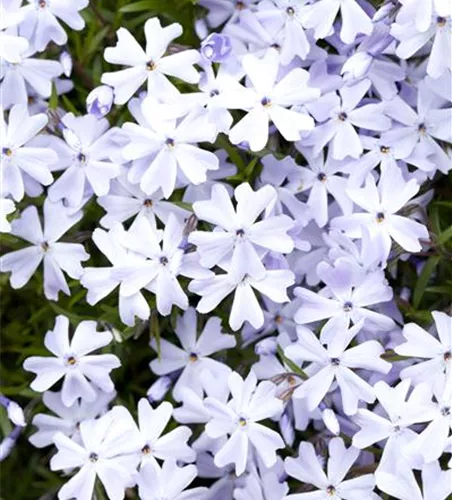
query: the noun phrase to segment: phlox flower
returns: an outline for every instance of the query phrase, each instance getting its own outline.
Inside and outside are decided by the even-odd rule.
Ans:
[[[62,400],[62,393],[49,391],[44,392],[43,397],[43,404],[54,413],[50,415],[46,413],[40,413],[34,416],[31,423],[39,429],[29,437],[30,443],[39,448],[45,447],[53,444],[53,439],[56,433],[60,432],[78,442],[80,441],[80,423],[85,420],[89,419],[93,419],[106,412],[108,408],[108,404],[116,397],[116,391],[106,392],[96,389],[96,396],[94,401],[89,401],[82,399],[78,399],[70,406],[65,405]]]
[[[203,487],[198,487],[187,490],[184,489],[197,477],[197,468],[193,465],[187,465],[183,467],[179,467],[173,458],[169,458],[163,463],[162,467],[152,463],[144,465],[141,469],[138,484],[139,495],[142,500],[200,500],[206,497],[209,488]]]
[[[326,500],[330,498],[347,500],[362,498],[370,499],[375,498],[372,494],[375,484],[374,474],[366,474],[356,478],[345,480],[344,478],[360,454],[360,450],[352,446],[346,448],[341,438],[333,438],[328,445],[329,455],[327,466],[327,475],[323,470],[312,444],[308,442],[301,442],[297,459],[289,457],[285,459],[285,471],[300,482],[314,485],[318,489],[314,492],[287,495],[287,500]]]
[[[285,353],[289,359],[293,359],[313,362],[318,367],[318,371],[296,389],[294,393],[294,398],[307,398],[308,410],[313,411],[326,395],[335,380],[340,388],[344,412],[348,415],[356,414],[358,407],[358,401],[362,400],[371,403],[375,400],[375,393],[373,388],[352,370],[362,368],[386,374],[391,370],[391,364],[379,358],[384,352],[384,348],[375,340],[363,342],[356,346],[349,348],[349,344],[362,328],[362,322],[360,322],[349,329],[335,330],[326,348],[310,329],[303,327],[298,327],[298,342],[290,345],[285,349]]]
[[[229,377],[229,386],[232,396],[231,400],[226,404],[221,402],[214,398],[207,397],[204,403],[213,418],[206,424],[206,434],[212,438],[218,438],[225,435],[230,435],[228,440],[215,455],[215,465],[221,467],[234,462],[236,474],[240,475],[244,472],[251,445],[266,466],[270,467],[276,463],[276,449],[284,447],[284,442],[278,433],[257,422],[278,415],[282,410],[283,402],[275,397],[276,386],[271,381],[264,381],[258,384],[256,376],[252,371],[244,381],[237,373],[233,372]]]
[[[301,304],[294,317],[295,321],[300,324],[305,324],[321,320],[328,319],[325,335],[332,332],[334,328],[342,325],[349,326],[351,322],[355,324],[361,321],[372,324],[383,330],[391,330],[394,326],[394,321],[386,315],[373,311],[369,307],[391,300],[393,293],[381,270],[364,273],[353,263],[340,257],[332,266],[325,262],[321,262],[317,267],[317,273],[319,277],[326,285],[318,294],[305,288],[296,288],[295,295],[300,298]],[[322,340],[328,340],[322,333]]]
[[[242,0],[238,1],[222,0],[200,0],[199,4],[208,10],[206,18],[208,23],[212,28],[216,28],[226,22],[231,23],[236,23],[244,13],[250,9],[254,9],[257,2],[257,0]]]
[[[95,401],[98,395],[97,388],[109,394],[115,389],[109,375],[110,370],[120,367],[120,362],[117,356],[110,354],[87,355],[88,354],[109,344],[113,338],[112,334],[108,331],[96,332],[96,321],[82,321],[75,330],[73,337],[69,341],[69,321],[64,315],[57,316],[54,329],[47,332],[44,341],[45,347],[56,357],[49,357],[33,356],[26,359],[23,366],[25,370],[35,373],[36,377],[29,387],[40,392],[46,391],[63,377],[61,397],[63,404],[68,407],[74,404],[77,399],[81,398],[89,402]]]
[[[373,25],[371,20],[356,0],[319,0],[319,1],[305,8],[302,14],[302,18],[305,28],[309,28],[314,30],[314,35],[316,39],[325,38],[333,33],[333,24],[340,10],[342,23],[340,33],[340,38],[344,43],[349,44],[354,41],[358,33],[369,35],[373,29]]]
[[[263,255],[270,250],[283,253],[290,253],[293,249],[293,240],[287,233],[293,226],[293,221],[286,215],[271,216],[261,221],[255,222],[260,214],[275,202],[276,196],[275,188],[267,185],[254,192],[248,183],[243,183],[236,188],[234,193],[237,204],[235,210],[225,186],[219,185],[213,186],[210,200],[198,201],[193,204],[193,209],[198,219],[207,221],[216,226],[213,232],[195,231],[189,235],[189,242],[195,244],[200,257],[200,263],[204,266],[210,268],[218,264],[230,264],[230,273],[238,282],[246,275],[256,279],[262,278],[265,274],[265,268],[262,262]]]
[[[141,469],[150,463],[157,467],[157,459],[162,460],[174,459],[186,462],[190,462],[194,461],[197,453],[188,446],[187,441],[190,437],[192,432],[187,426],[179,426],[167,433],[163,435],[162,434],[172,416],[173,406],[168,402],[162,402],[159,406],[154,409],[146,398],[141,398],[138,404],[138,426],[135,426],[136,435],[134,439],[137,444],[135,452],[139,457]]]
[[[384,103],[372,103],[359,106],[370,87],[370,80],[363,80],[351,86],[343,86],[339,91],[339,96],[335,93],[328,93],[309,107],[310,111],[318,120],[324,122],[317,126],[304,142],[314,146],[313,153],[316,157],[329,142],[332,156],[335,160],[342,160],[347,157],[358,158],[363,151],[363,147],[360,136],[354,127],[375,131],[384,131],[389,129],[392,121],[384,113]],[[325,113],[329,119],[325,122]]]
[[[32,140],[44,129],[48,122],[48,117],[42,113],[30,116],[26,105],[18,104],[11,108],[8,118],[8,123],[6,123],[3,116],[0,119],[0,132],[2,136],[2,152],[1,156],[2,180],[1,190],[4,195],[10,194],[16,201],[21,201],[25,194],[24,177],[29,176],[36,182],[43,185],[50,185],[53,181],[53,177],[49,167],[57,162],[58,154],[48,147],[44,147]]]
[[[404,180],[400,171],[392,169],[381,176],[377,186],[374,178],[370,173],[367,177],[363,188],[349,187],[347,192],[356,205],[360,206],[365,212],[336,217],[331,222],[331,227],[341,229],[349,236],[355,238],[361,237],[362,233],[361,227],[365,226],[369,233],[372,244],[376,246],[382,261],[386,260],[390,254],[392,239],[408,252],[419,252],[422,248],[419,240],[428,240],[429,235],[426,227],[418,222],[398,214],[418,192],[420,187],[416,179]]]
[[[11,225],[7,218],[7,216],[15,211],[15,205],[14,201],[10,199],[0,195],[0,233],[9,233],[11,230]]]
[[[176,187],[176,182],[182,180],[186,183],[201,184],[207,180],[206,173],[210,170],[217,170],[219,166],[219,159],[214,153],[199,148],[196,143],[206,141],[213,142],[215,130],[207,119],[200,117],[196,110],[180,120],[169,118],[164,111],[156,113],[154,109],[155,102],[152,98],[146,97],[141,104],[141,115],[137,117],[139,125],[127,122],[122,128],[130,140],[123,150],[124,159],[135,162],[129,171],[128,178],[132,183],[139,183],[142,190],[148,195],[152,194],[161,189],[166,199],[170,196]]]
[[[447,377],[451,377],[452,351],[452,318],[443,312],[435,311],[432,314],[435,324],[438,338],[436,338],[418,325],[411,323],[405,325],[402,332],[406,341],[393,348],[398,355],[420,358],[425,361],[416,362],[412,365],[405,368],[401,371],[401,379],[409,378],[415,385],[423,383],[428,383],[434,386],[443,384]]]
[[[8,63],[16,63],[20,62],[22,58],[22,54],[28,50],[29,46],[28,40],[23,37],[17,36],[17,29],[14,28],[22,22],[25,15],[24,9],[21,5],[21,2],[2,1],[0,4],[0,56],[2,61],[6,61]]]
[[[289,141],[299,141],[301,131],[314,129],[314,120],[308,115],[288,108],[292,106],[304,104],[314,100],[320,96],[320,90],[308,86],[309,73],[301,68],[295,68],[277,82],[279,67],[278,53],[271,48],[261,60],[250,54],[245,56],[242,61],[243,68],[252,86],[244,87],[239,84],[231,84],[228,92],[224,92],[218,99],[226,107],[230,109],[241,109],[248,112],[243,119],[234,125],[229,132],[229,139],[234,144],[238,144],[244,141],[248,142],[252,151],[260,151],[265,147],[269,136],[269,121],[273,123],[284,138]]]
[[[62,242],[58,241],[68,230],[82,218],[82,212],[71,213],[60,203],[52,203],[47,199],[44,204],[44,231],[35,206],[29,206],[22,212],[21,216],[12,222],[11,234],[30,242],[32,246],[4,254],[0,259],[0,272],[11,272],[10,281],[11,286],[15,289],[21,288],[26,285],[42,261],[44,265],[44,293],[47,299],[57,301],[59,290],[70,296],[70,291],[63,273],[64,270],[72,279],[79,279],[83,272],[80,261],[86,261],[89,257],[82,244]]]
[[[189,285],[189,290],[201,296],[197,306],[198,312],[204,314],[213,310],[230,293],[234,292],[234,298],[229,317],[229,325],[234,330],[238,330],[246,320],[255,328],[261,328],[264,323],[264,314],[253,289],[255,289],[275,302],[280,303],[288,302],[287,288],[294,284],[294,276],[291,271],[283,269],[267,270],[262,278],[256,279],[246,274],[239,282],[230,272],[223,274],[219,274],[206,279],[195,279]]]
[[[158,312],[165,316],[170,314],[173,304],[185,310],[188,306],[188,299],[177,278],[180,275],[198,279],[206,279],[211,276],[212,272],[200,266],[198,260],[198,255],[194,252],[186,253],[180,248],[183,237],[184,227],[171,213],[161,238],[161,233],[154,230],[148,220],[142,217],[136,220],[124,237],[123,245],[139,256],[144,257],[142,261],[137,261],[136,265],[125,269],[120,293],[127,297],[133,296],[144,288],[150,291],[156,295],[156,303]]]
[[[62,119],[61,124],[65,142],[59,141],[56,146],[60,152],[60,161],[59,168],[64,170],[60,177],[54,182],[49,190],[49,198],[53,201],[66,200],[70,206],[77,207],[81,206],[86,188],[90,188],[98,196],[106,195],[109,190],[111,180],[119,175],[120,171],[119,166],[110,159],[110,155],[114,153],[116,147],[110,142],[111,138],[108,121],[104,119],[99,120],[92,115],[77,117],[68,112]]]
[[[199,75],[193,65],[198,62],[200,57],[197,50],[188,50],[165,56],[168,47],[171,42],[182,34],[182,27],[178,22],[162,28],[158,18],[154,17],[147,20],[144,27],[146,42],[145,52],[130,32],[124,28],[120,28],[117,33],[118,41],[116,46],[107,48],[104,54],[105,60],[112,64],[120,64],[128,67],[127,69],[102,74],[101,82],[114,88],[115,104],[123,104],[128,101],[143,83],[147,81],[147,90],[150,95],[165,97],[177,95],[177,88],[168,80],[168,76],[176,77],[189,83],[198,83]]]
[[[64,0],[28,0],[28,4],[24,8],[25,17],[23,21],[20,25],[20,34],[28,40],[31,40],[36,50],[40,52],[44,50],[50,41],[54,42],[58,45],[64,45],[67,41],[68,37],[64,29],[59,22],[58,18],[64,21],[71,29],[79,31],[83,29],[85,25],[84,20],[78,11],[82,10],[88,6],[90,0],[72,0],[69,3]]]
[[[422,484],[422,490],[413,472],[407,463],[402,460],[395,460],[392,470],[377,471],[375,476],[376,480],[376,484],[380,490],[399,500],[447,500],[452,493],[452,483],[450,480],[450,470],[441,470],[440,464],[436,461],[424,465],[421,472]]]
[[[2,96],[2,105],[4,109],[8,109],[15,104],[27,105],[29,92],[29,89],[40,97],[47,99],[50,97],[52,89],[52,81],[62,73],[62,67],[59,62],[46,59],[40,59],[31,57],[32,53],[29,50],[23,54],[21,60],[13,64],[6,63],[1,65],[0,72],[0,92]]]
[[[136,443],[134,437],[133,421],[131,415],[124,407],[116,406],[103,416],[95,420],[88,419],[80,423],[80,434],[81,442],[78,443],[61,433],[57,433],[54,438],[54,442],[58,450],[57,454],[52,457],[50,463],[51,470],[80,469],[59,491],[58,496],[59,500],[91,500],[96,479],[99,478],[105,489],[109,499],[114,500],[120,500],[124,498],[125,489],[134,486],[136,469],[139,460],[133,452]]]
[[[119,286],[119,299],[118,304],[121,321],[130,327],[134,325],[136,316],[143,320],[149,319],[150,308],[140,290],[133,294],[125,294],[123,290],[123,281],[130,269],[142,264],[145,258],[130,251],[123,245],[124,239],[124,229],[120,224],[108,232],[98,228],[94,232],[92,238],[98,249],[105,255],[112,265],[108,267],[85,267],[80,282],[88,290],[87,299],[88,304],[95,305]]]
[[[202,373],[206,371],[219,382],[227,377],[232,370],[226,365],[209,357],[216,352],[235,347],[236,343],[235,336],[224,334],[221,328],[221,320],[217,317],[209,317],[201,333],[197,339],[197,320],[195,308],[189,307],[183,315],[178,317],[175,332],[183,348],[177,346],[162,338],[158,343],[152,338],[151,347],[158,353],[158,357],[150,363],[151,370],[158,375],[164,375],[174,371],[183,369],[173,389],[173,396],[178,402],[181,398],[182,390],[186,386],[201,396],[204,388]]]

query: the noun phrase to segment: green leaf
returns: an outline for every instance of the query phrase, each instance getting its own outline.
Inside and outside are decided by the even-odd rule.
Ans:
[[[157,351],[158,357],[160,360],[160,338],[161,340],[160,332],[160,328],[158,314],[156,310],[155,310],[151,312],[150,327],[150,339],[155,338],[157,346]]]
[[[53,82],[52,84],[52,88],[51,95],[49,101],[49,108],[53,110],[57,108],[58,104],[58,96],[55,84]]]
[[[129,13],[147,11],[147,10],[152,11],[158,11],[162,9],[162,4],[162,0],[143,0],[125,6],[120,8],[119,11],[123,13]]]
[[[307,374],[295,363],[293,361],[286,357],[280,345],[278,345],[277,350],[278,354],[280,357],[282,362],[288,366],[293,372],[300,376],[303,380],[307,380],[309,378]]]
[[[449,226],[446,230],[441,233],[437,239],[437,243],[441,245],[445,243],[451,239],[452,237],[452,226]]]
[[[431,277],[434,271],[440,260],[440,256],[431,256],[427,261],[424,266],[419,277],[414,289],[413,296],[413,305],[414,309],[418,309],[426,288]]]

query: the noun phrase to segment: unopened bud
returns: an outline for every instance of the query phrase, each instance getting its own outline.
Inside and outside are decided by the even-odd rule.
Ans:
[[[152,384],[147,393],[147,399],[152,403],[161,401],[165,396],[168,391],[172,385],[172,381],[171,377],[167,376],[160,377]]]
[[[70,54],[67,50],[63,50],[60,55],[59,58],[60,63],[62,66],[64,75],[68,77],[71,75],[72,71],[73,63],[72,58]]]
[[[276,354],[277,350],[277,342],[275,338],[265,338],[257,343],[255,346],[255,353],[260,356],[263,355],[272,355]]]
[[[201,53],[203,57],[209,61],[214,62],[222,62],[226,60],[229,56],[232,50],[231,39],[226,35],[216,33],[212,33],[202,42],[201,47]]]
[[[331,409],[327,408],[322,411],[322,418],[324,423],[328,430],[334,434],[334,435],[338,436],[340,432],[340,428],[339,423],[335,414]]]
[[[86,101],[87,109],[88,113],[93,115],[99,119],[103,117],[108,114],[111,109],[113,103],[114,95],[113,90],[110,86],[102,85],[92,90],[88,96]]]

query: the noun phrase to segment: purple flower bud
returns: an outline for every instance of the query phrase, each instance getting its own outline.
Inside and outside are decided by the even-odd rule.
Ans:
[[[216,33],[212,33],[202,42],[201,47],[201,53],[203,57],[209,61],[214,62],[222,62],[226,60],[232,51],[232,47],[230,39],[227,35],[220,34]]]
[[[73,65],[72,58],[69,52],[65,49],[61,53],[59,57],[60,64],[62,65],[64,75],[68,77],[71,75]]]
[[[15,446],[17,440],[21,432],[22,427],[16,426],[12,431],[0,444],[0,462],[7,458]]]
[[[97,87],[91,91],[87,98],[86,104],[88,113],[93,115],[99,119],[103,117],[108,114],[112,106],[114,95],[113,90],[110,86],[102,85]]]
[[[260,356],[261,355],[272,355],[276,354],[277,350],[277,342],[275,338],[265,338],[257,343],[255,347],[255,353]]]
[[[163,399],[170,388],[173,382],[170,376],[161,376],[152,384],[147,393],[147,397],[150,403],[161,401]]]
[[[0,404],[7,409],[8,418],[16,425],[22,427],[26,426],[24,414],[22,409],[17,403],[2,395],[0,395]]]
[[[289,411],[285,410],[280,419],[279,424],[280,430],[284,440],[289,446],[293,445],[295,438],[295,433],[293,424],[293,420]]]

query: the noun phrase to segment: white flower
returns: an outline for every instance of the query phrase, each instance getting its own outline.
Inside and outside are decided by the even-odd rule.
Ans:
[[[186,462],[190,462],[194,461],[196,457],[196,453],[188,446],[187,442],[193,432],[187,426],[179,426],[162,436],[161,434],[167,425],[172,415],[173,407],[169,402],[162,402],[157,408],[153,409],[148,400],[142,397],[138,403],[138,425],[136,428],[137,435],[135,439],[138,445],[136,451],[140,460],[141,468],[150,462],[157,466],[156,459],[165,460],[172,458]]]
[[[248,183],[244,183],[235,188],[235,196],[238,206],[234,209],[229,195],[225,187],[221,185],[213,185],[210,200],[194,202],[193,209],[198,219],[207,221],[215,225],[215,230],[211,232],[197,231],[191,233],[188,241],[198,246],[197,250],[200,256],[200,263],[204,266],[210,268],[218,264],[230,265],[230,273],[238,282],[246,275],[256,279],[261,279],[265,274],[265,268],[262,262],[263,255],[270,250],[283,253],[290,253],[294,248],[293,240],[287,233],[293,226],[293,221],[287,215],[271,216],[262,221],[256,222],[260,214],[276,201],[276,192],[274,188],[268,185],[254,192]]]
[[[6,216],[14,212],[16,208],[14,201],[4,197],[0,195],[0,233],[9,233],[11,230],[11,225]]]
[[[71,341],[69,341],[69,321],[65,316],[59,315],[56,320],[54,329],[47,332],[44,341],[45,347],[56,357],[47,357],[33,356],[26,359],[23,366],[28,371],[35,373],[36,377],[29,387],[40,392],[46,391],[60,379],[64,377],[61,396],[63,404],[67,406],[72,406],[78,397],[90,402],[95,401],[97,396],[96,388],[106,392],[113,392],[114,386],[109,375],[110,370],[120,367],[120,362],[117,356],[110,354],[86,355],[89,353],[109,344],[113,337],[108,331],[96,332],[96,321],[82,321],[76,329]]]
[[[127,171],[125,171],[117,178],[112,180],[109,193],[105,196],[101,196],[97,199],[97,203],[108,213],[100,219],[100,224],[107,228],[113,228],[118,222],[122,223],[133,217],[146,217],[154,228],[157,228],[156,221],[157,219],[166,224],[171,213],[175,215],[178,220],[182,222],[189,217],[190,212],[168,201],[162,200],[163,196],[160,190],[150,195],[146,195],[137,184],[133,184],[127,180]]]
[[[299,454],[297,458],[285,458],[285,469],[288,474],[303,483],[312,484],[321,491],[299,494],[293,494],[286,496],[287,500],[301,500],[305,498],[311,500],[325,500],[332,498],[339,500],[366,499],[373,498],[372,494],[375,484],[374,474],[366,474],[356,478],[343,481],[344,478],[360,454],[360,450],[353,447],[346,448],[341,438],[333,438],[329,444],[328,474],[324,472],[312,444],[308,442],[301,442],[299,449]]]
[[[219,159],[214,153],[199,148],[197,143],[204,141],[213,142],[216,132],[208,120],[199,115],[196,110],[180,120],[173,119],[162,109],[157,113],[155,109],[157,103],[150,97],[146,97],[141,104],[141,115],[136,117],[140,125],[128,122],[123,125],[123,129],[129,138],[129,142],[123,149],[124,159],[134,162],[128,174],[128,180],[135,184],[139,183],[142,190],[148,195],[152,194],[161,189],[166,199],[172,194],[178,181],[184,184],[201,184],[207,180],[206,173],[210,170],[217,170],[219,166]]]
[[[294,283],[294,276],[291,271],[282,269],[266,270],[265,275],[258,280],[246,275],[239,282],[229,273],[216,275],[210,278],[193,280],[189,285],[189,290],[202,297],[197,306],[197,311],[204,314],[211,311],[228,295],[234,291],[234,298],[229,317],[229,325],[234,330],[238,330],[246,320],[255,328],[261,328],[264,323],[264,314],[254,292],[253,288],[277,303],[289,302],[286,289]]]
[[[154,359],[150,364],[152,371],[158,375],[164,375],[182,369],[181,373],[173,390],[173,396],[175,400],[180,401],[182,388],[188,387],[202,397],[204,387],[201,372],[206,371],[219,382],[227,377],[231,371],[228,366],[209,357],[216,352],[235,347],[236,341],[234,336],[223,334],[221,327],[221,320],[216,317],[209,317],[201,333],[197,339],[197,320],[195,308],[189,307],[183,315],[178,317],[175,332],[182,345],[182,349],[163,338],[158,342],[151,338],[151,345],[158,354],[158,358]]]
[[[393,470],[376,471],[376,484],[380,490],[399,500],[445,500],[449,499],[452,492],[452,483],[450,479],[450,470],[443,471],[437,461],[432,462],[423,466],[421,475],[422,479],[422,492],[417,480],[408,464],[402,460],[396,460],[393,465]]]
[[[231,81],[230,90],[217,98],[226,107],[230,109],[243,109],[249,113],[231,128],[229,135],[230,141],[234,144],[238,144],[244,141],[248,142],[252,151],[258,151],[264,148],[268,140],[269,130],[269,122],[272,121],[283,137],[289,141],[299,141],[301,131],[314,129],[314,120],[308,115],[287,109],[291,106],[303,104],[314,100],[320,96],[320,91],[307,85],[309,73],[300,68],[295,68],[277,83],[276,82],[279,66],[278,55],[276,51],[272,49],[267,52],[263,59],[259,59],[252,55],[246,55],[242,62],[243,67],[253,86],[246,88],[238,84],[233,85]]]
[[[87,300],[88,304],[94,305],[112,292],[119,285],[119,314],[122,321],[129,326],[134,326],[136,316],[143,320],[149,319],[150,308],[140,291],[129,295],[123,294],[123,281],[130,271],[130,267],[135,267],[144,261],[145,257],[128,250],[123,244],[124,240],[124,228],[119,225],[108,232],[100,229],[95,230],[92,238],[95,244],[111,263],[110,267],[86,267],[80,281],[83,286],[88,289]]]
[[[335,380],[338,384],[341,394],[344,411],[347,415],[354,415],[358,408],[358,401],[362,400],[371,403],[375,400],[375,393],[372,387],[354,372],[353,369],[362,368],[387,374],[390,370],[391,364],[379,358],[384,351],[383,347],[375,340],[366,341],[354,347],[347,349],[352,340],[362,327],[362,321],[349,329],[335,330],[330,339],[328,346],[324,347],[313,332],[303,327],[298,327],[298,342],[290,345],[285,349],[286,356],[291,359],[310,361],[314,363],[318,371],[296,389],[294,393],[294,398],[307,398],[308,410],[313,411],[326,395]]]
[[[419,252],[421,248],[420,239],[428,240],[429,235],[426,227],[410,218],[397,214],[418,192],[420,187],[416,179],[404,180],[400,171],[392,169],[387,171],[380,179],[377,187],[374,177],[370,174],[367,176],[364,188],[350,187],[347,191],[351,199],[366,212],[336,217],[331,222],[331,227],[341,229],[349,236],[353,238],[359,238],[362,234],[361,227],[365,226],[369,232],[372,242],[377,248],[383,262],[388,258],[391,248],[392,239],[398,243],[403,249],[409,252]]]
[[[30,116],[26,105],[19,104],[12,107],[9,113],[8,124],[4,121],[3,113],[0,119],[0,132],[2,136],[2,152],[1,156],[2,168],[2,192],[4,196],[10,194],[17,202],[23,199],[25,191],[23,175],[29,176],[40,184],[48,186],[53,182],[53,177],[49,167],[55,164],[58,159],[57,153],[48,147],[42,147],[39,142],[32,141],[48,123],[48,117],[44,114],[38,114]]]
[[[443,312],[435,311],[431,313],[435,322],[438,339],[414,323],[410,323],[404,326],[402,333],[406,341],[394,348],[395,352],[400,355],[426,359],[426,361],[413,363],[413,365],[405,368],[401,371],[401,379],[410,378],[415,385],[422,383],[429,383],[433,385],[437,384],[442,385],[446,377],[451,377],[452,351],[452,318]]]
[[[75,441],[80,443],[80,423],[85,420],[89,419],[93,419],[107,411],[108,405],[116,395],[115,391],[107,393],[96,389],[96,396],[94,401],[88,401],[81,399],[76,400],[72,405],[66,406],[62,400],[62,393],[58,392],[46,391],[43,395],[43,402],[55,415],[40,413],[34,416],[31,423],[39,429],[30,437],[29,440],[35,447],[41,448],[53,444],[53,438],[57,432],[61,432]]]
[[[175,23],[162,28],[159,19],[155,17],[146,21],[144,28],[146,39],[146,51],[144,51],[130,32],[124,28],[120,28],[117,33],[118,42],[115,47],[106,49],[104,55],[106,61],[113,64],[121,64],[129,67],[123,70],[110,73],[104,73],[101,79],[102,83],[109,85],[114,88],[116,104],[125,104],[140,86],[147,80],[147,90],[150,95],[171,96],[177,95],[177,90],[167,77],[172,76],[191,83],[198,83],[199,75],[193,65],[199,61],[199,53],[195,50],[188,50],[164,56],[169,44],[182,34],[182,25]]]
[[[138,483],[139,495],[142,500],[200,500],[207,499],[206,495],[209,489],[203,487],[199,487],[183,491],[197,476],[197,468],[193,465],[189,465],[182,467],[178,467],[174,459],[170,458],[163,463],[161,468],[156,464],[150,463],[145,465],[141,468]]]
[[[173,304],[185,310],[188,306],[188,299],[177,278],[180,275],[200,279],[205,279],[211,276],[212,272],[200,266],[198,262],[198,255],[194,252],[186,253],[180,248],[183,237],[184,227],[171,213],[163,233],[162,245],[160,245],[161,232],[154,229],[146,218],[142,217],[137,219],[124,237],[123,245],[139,256],[146,258],[128,269],[126,274],[122,279],[121,293],[126,297],[132,296],[145,288],[156,295],[156,303],[159,313],[165,316],[170,314]]]
[[[64,243],[58,241],[69,229],[81,219],[83,213],[77,212],[70,214],[66,208],[60,203],[52,203],[47,199],[44,204],[44,231],[43,231],[36,207],[31,205],[23,211],[20,217],[12,222],[12,234],[32,243],[32,246],[5,254],[0,259],[0,272],[11,272],[10,281],[11,286],[15,289],[24,287],[43,260],[44,266],[44,294],[50,300],[57,300],[59,291],[69,295],[71,294],[62,270],[74,279],[79,279],[83,272],[80,262],[86,260],[90,257],[85,251],[83,245],[74,243]]]
[[[276,416],[283,410],[283,402],[275,396],[276,387],[271,381],[263,381],[258,386],[256,376],[252,370],[244,381],[235,371],[229,377],[229,387],[233,398],[226,404],[214,398],[209,397],[203,402],[213,418],[206,424],[206,432],[209,437],[216,438],[226,435],[230,436],[228,440],[215,455],[215,465],[221,467],[234,462],[236,474],[240,475],[244,472],[251,444],[267,468],[271,467],[276,461],[276,449],[284,447],[284,443],[279,434],[257,422]]]
[[[17,30],[12,29],[22,22],[25,15],[24,9],[21,5],[21,2],[2,1],[0,4],[0,56],[1,60],[10,63],[19,63],[22,59],[22,54],[28,50],[29,46],[28,40],[23,37],[17,36]]]
[[[317,275],[327,286],[316,293],[304,288],[296,288],[295,293],[302,303],[294,317],[295,321],[300,324],[305,324],[324,319],[328,319],[327,325],[331,327],[322,332],[322,340],[329,340],[325,335],[333,331],[333,326],[339,327],[342,325],[349,326],[351,322],[355,324],[362,320],[385,331],[391,330],[394,326],[394,321],[386,315],[374,311],[368,308],[380,303],[389,301],[393,297],[393,292],[386,280],[382,271],[375,271],[366,273],[360,272],[355,264],[340,257],[332,266],[322,261],[317,267]]]
[[[397,460],[400,450],[404,448],[406,444],[413,440],[417,435],[414,431],[408,428],[416,421],[416,416],[408,415],[406,400],[410,386],[410,380],[404,380],[393,388],[383,381],[379,381],[374,385],[374,389],[377,399],[387,415],[386,417],[374,411],[370,411],[366,409],[359,409],[353,420],[361,429],[353,436],[353,445],[358,448],[363,449],[377,442],[387,439],[379,465],[380,471],[388,462],[391,464],[393,460]]]
[[[88,115],[77,117],[68,112],[62,119],[63,134],[66,143],[58,147],[61,152],[61,163],[58,167],[65,170],[49,189],[49,198],[53,201],[58,201],[64,199],[73,207],[79,207],[82,203],[86,187],[90,187],[97,196],[107,195],[110,185],[110,180],[118,176],[120,172],[119,166],[112,161],[111,157],[116,147],[111,141],[111,133],[112,129],[108,132],[109,124],[106,119],[98,120],[94,115]]]
[[[29,92],[28,88],[39,96],[46,99],[50,97],[52,89],[52,80],[61,75],[63,70],[59,62],[46,59],[31,58],[30,50],[24,54],[22,54],[22,60],[13,64],[2,64],[0,71],[0,92],[2,96],[2,105],[4,109],[8,109],[15,104],[27,105]]]
[[[57,18],[62,19],[72,30],[81,30],[86,24],[78,11],[83,9],[88,6],[89,0],[72,0],[69,3],[64,0],[28,0],[29,5],[23,9],[26,13],[24,21],[20,24],[20,34],[32,41],[36,49],[40,52],[44,50],[50,41],[54,42],[58,45],[64,45],[67,41],[67,35]]]
[[[128,411],[123,407],[117,406],[103,416],[96,420],[86,420],[80,423],[80,444],[61,433],[57,433],[54,438],[54,442],[59,452],[51,458],[50,465],[52,471],[79,468],[78,472],[59,490],[58,496],[59,500],[92,500],[95,479],[98,477],[104,486],[109,500],[123,500],[126,487],[133,487],[136,482],[133,478],[139,460],[133,452],[136,443],[134,436],[133,420]]]

